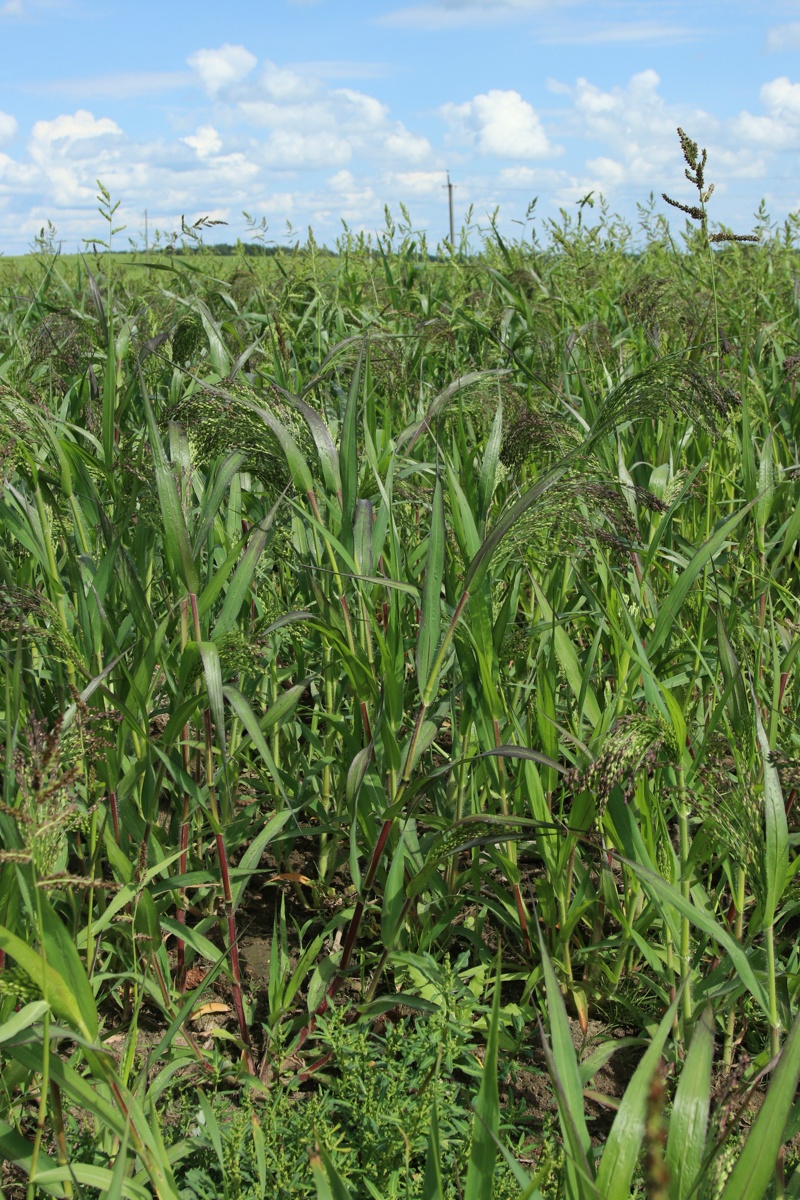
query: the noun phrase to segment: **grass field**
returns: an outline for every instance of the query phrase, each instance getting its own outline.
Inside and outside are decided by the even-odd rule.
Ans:
[[[0,815],[0,1155],[4,1196],[412,1198],[631,1197],[739,1200],[800,1195],[797,822],[800,563],[797,220],[776,227],[761,210],[755,245],[711,229],[701,155],[683,141],[698,198],[669,226],[648,207],[636,231],[598,208],[509,241],[490,228],[475,251],[433,256],[407,225],[372,242],[345,236],[335,256],[308,245],[268,256],[55,254],[44,239],[35,255],[0,262],[0,561],[4,786]]]

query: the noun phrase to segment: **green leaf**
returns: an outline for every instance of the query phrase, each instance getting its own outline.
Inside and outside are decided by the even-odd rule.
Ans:
[[[82,1187],[89,1188],[106,1196],[122,1197],[126,1200],[151,1200],[152,1192],[143,1185],[131,1179],[123,1177],[119,1171],[80,1162],[72,1162],[62,1166],[53,1166],[49,1170],[41,1172],[37,1170],[35,1186],[45,1188],[57,1187],[60,1183],[65,1185],[74,1181]],[[121,1150],[117,1161],[124,1169],[126,1160]]]
[[[309,1152],[311,1170],[317,1190],[318,1200],[353,1200],[353,1196],[342,1179],[325,1147],[318,1144],[315,1148]]]
[[[667,597],[662,601],[655,626],[647,644],[647,656],[651,659],[657,650],[664,644],[677,622],[678,615],[696,578],[714,556],[720,550],[755,502],[751,501],[720,524],[710,538],[697,550],[672,587]]]
[[[256,748],[267,766],[281,796],[288,805],[288,800],[282,780],[271,752],[256,718],[246,699],[239,690],[231,685],[224,685],[222,689],[222,695],[226,698],[247,732]]]
[[[702,1165],[705,1149],[711,1094],[711,1077],[714,1043],[713,1009],[708,1005],[695,1026],[690,1045],[681,1072],[670,1118],[666,1154],[666,1162],[672,1182],[673,1200],[687,1200],[692,1193]]]
[[[511,373],[509,368],[502,368],[470,372],[452,381],[431,403],[422,421],[418,422],[404,430],[396,442],[399,450],[408,440],[409,444],[405,452],[409,456],[412,449],[420,437],[431,431],[436,420],[457,394],[479,381],[493,376],[498,377]]]
[[[764,544],[764,531],[773,507],[775,488],[775,475],[773,453],[773,434],[771,430],[765,440],[761,452],[758,475],[758,495],[755,513],[755,519],[759,547],[763,552]]]
[[[6,1162],[13,1165],[29,1178],[33,1160],[33,1144],[0,1118],[0,1162]],[[67,1196],[67,1191],[57,1182],[41,1183],[41,1173],[55,1167],[55,1162],[40,1149],[37,1159],[37,1179],[36,1186],[48,1195],[57,1197],[61,1200]]]
[[[296,442],[285,426],[270,412],[257,404],[248,397],[240,395],[236,397],[237,403],[244,405],[259,415],[275,435],[287,460],[293,486],[307,495],[313,492],[313,478],[306,461]],[[229,394],[224,389],[214,388],[214,393],[224,398],[229,398]]]
[[[396,939],[404,903],[405,853],[404,830],[398,841],[388,872],[384,892],[381,914],[381,937],[384,947],[388,950],[393,946]]]
[[[40,893],[42,928],[42,953],[37,952],[8,930],[0,926],[0,945],[42,990],[43,996],[57,1016],[65,1020],[90,1043],[96,1040],[98,1029],[97,1011],[93,991],[74,941],[51,906],[46,896]]]
[[[738,739],[744,745],[751,733],[750,710],[741,666],[729,637],[720,608],[717,607],[717,639],[719,660],[728,695],[727,706],[731,725]]]
[[[205,493],[198,525],[195,531],[193,542],[193,550],[195,554],[199,553],[204,541],[212,527],[222,502],[225,492],[247,457],[243,451],[236,451],[228,455],[216,472],[212,488]]]
[[[422,1189],[421,1200],[444,1200],[443,1185],[441,1166],[441,1151],[436,1101],[434,1096],[430,1116],[430,1125]]]
[[[148,435],[153,457],[157,491],[162,516],[164,547],[172,569],[189,592],[196,594],[199,589],[199,575],[192,553],[177,483],[165,454],[163,445],[147,392],[142,384],[142,397],[148,429]]]
[[[259,559],[271,536],[274,516],[279,505],[275,504],[253,532],[249,540],[245,551],[226,592],[222,608],[212,634],[212,639],[216,641],[234,626],[251,585]]]
[[[225,347],[220,328],[208,308],[199,298],[195,297],[193,303],[200,315],[209,345],[209,357],[216,373],[221,377],[225,377],[229,374],[231,367],[230,357]]]
[[[437,477],[433,498],[430,529],[423,586],[421,613],[416,649],[417,678],[420,692],[424,694],[435,659],[441,635],[441,591],[444,574],[445,554],[445,515],[441,481]]]
[[[479,516],[484,529],[488,515],[494,491],[497,466],[502,444],[503,422],[503,406],[500,398],[484,453],[478,485],[478,494]]]
[[[270,707],[259,722],[261,730],[265,734],[277,727],[281,727],[294,712],[300,700],[306,691],[309,681],[304,680],[285,689]]]
[[[766,928],[773,924],[776,910],[782,898],[789,872],[789,838],[785,805],[778,772],[770,757],[771,752],[767,736],[761,718],[756,697],[753,692],[753,703],[758,741],[762,759],[764,778],[765,856],[766,896],[764,902],[763,924]]]
[[[491,1016],[489,1026],[480,1087],[476,1101],[468,1171],[464,1191],[464,1200],[491,1200],[494,1182],[494,1173],[500,1117],[497,1062],[499,1041],[501,978],[501,967],[498,955]]]
[[[573,1190],[581,1197],[594,1195],[593,1170],[590,1162],[591,1142],[584,1114],[583,1087],[569,1022],[560,987],[538,923],[537,925],[550,1026],[551,1049],[544,1039],[545,1053],[556,1090],[562,1135],[570,1154],[568,1169]]]
[[[372,574],[373,568],[373,551],[372,544],[373,522],[373,512],[372,503],[368,500],[357,500],[353,526],[353,551],[356,568],[359,574],[368,576]]]
[[[328,428],[315,410],[298,397],[279,388],[280,393],[286,398],[289,403],[299,411],[306,421],[314,441],[324,480],[331,497],[341,490],[341,479],[338,453]]]
[[[351,554],[353,550],[353,525],[358,488],[357,431],[357,414],[365,347],[365,342],[361,349],[351,381],[342,424],[339,460],[340,464],[342,495],[342,522],[339,537],[346,551]]]
[[[34,1001],[27,1004],[17,1012],[12,1014],[0,1027],[0,1044],[17,1037],[19,1033],[37,1024],[49,1009],[47,1001]]]
[[[218,648],[214,642],[203,641],[197,645],[201,656],[209,704],[216,728],[218,740],[224,759],[226,752],[226,741],[222,675]]]
[[[249,879],[248,873],[257,870],[262,856],[267,845],[280,833],[287,823],[294,815],[290,807],[273,814],[264,826],[250,843],[238,862],[237,869],[246,873],[231,886],[233,911],[238,907]]]
[[[554,617],[554,612],[538,582],[532,576],[531,580],[544,620],[552,624],[556,656],[572,691],[576,698],[582,698],[582,709],[589,718],[593,729],[599,726],[601,719],[601,711],[593,689],[581,669],[576,651],[566,632]]]

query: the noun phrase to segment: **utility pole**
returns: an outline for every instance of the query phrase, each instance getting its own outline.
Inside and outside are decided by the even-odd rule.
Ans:
[[[453,204],[453,195],[454,185],[451,183],[448,169],[447,174],[447,180],[446,187],[448,191],[450,240],[451,247],[454,253],[455,247],[454,213]]]
[[[149,255],[149,240],[148,215],[148,211],[149,210],[145,209],[144,218],[145,216],[145,253],[146,259]]]

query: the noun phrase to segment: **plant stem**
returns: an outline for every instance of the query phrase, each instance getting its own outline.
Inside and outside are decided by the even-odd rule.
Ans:
[[[683,765],[679,764],[676,770],[678,785],[678,814],[680,839],[681,894],[688,903],[691,899],[691,879],[689,869],[690,841],[689,832],[689,806]],[[683,991],[682,1003],[685,1023],[690,1023],[693,1009],[691,982],[691,948],[690,925],[688,916],[683,916],[681,923],[681,960]]]

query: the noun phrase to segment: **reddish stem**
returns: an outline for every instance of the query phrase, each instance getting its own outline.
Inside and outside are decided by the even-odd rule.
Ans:
[[[119,815],[116,792],[112,789],[108,794],[109,806],[110,808],[115,839],[118,845],[120,844],[120,830]]]

